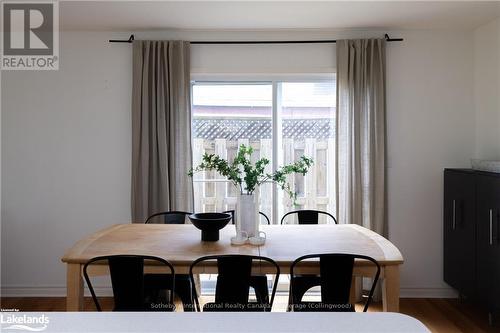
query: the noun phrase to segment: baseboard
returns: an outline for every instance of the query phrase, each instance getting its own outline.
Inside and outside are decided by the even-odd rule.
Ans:
[[[1,287],[1,297],[66,297],[66,287],[58,286],[35,287],[29,286],[10,286],[6,287]],[[96,294],[104,296],[112,296],[112,291],[110,287],[95,287]],[[91,296],[89,291],[86,287],[84,291],[85,296]]]
[[[66,287],[60,286],[47,286],[43,287],[39,286],[34,287],[32,286],[6,286],[1,288],[1,297],[66,297]],[[400,292],[401,298],[457,298],[458,296],[457,292],[453,289],[449,288],[409,288],[403,287]],[[97,295],[111,296],[113,291],[108,287],[95,287]],[[85,293],[86,297],[91,295],[86,288]]]
[[[400,291],[400,297],[403,298],[458,298],[458,293],[454,289],[450,288],[407,288],[403,287]]]

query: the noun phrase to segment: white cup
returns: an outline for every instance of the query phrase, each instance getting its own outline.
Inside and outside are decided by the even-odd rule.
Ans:
[[[249,243],[253,245],[262,245],[265,243],[266,239],[266,233],[263,231],[259,231],[258,236],[250,237],[249,239]]]
[[[243,245],[247,242],[248,238],[248,235],[246,231],[240,231],[238,232],[237,232],[236,236],[231,237],[231,244],[236,245]]]

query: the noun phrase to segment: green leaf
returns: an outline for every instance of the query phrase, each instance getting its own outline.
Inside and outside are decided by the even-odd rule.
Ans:
[[[252,164],[252,160],[253,148],[242,144],[231,163],[217,155],[205,153],[202,157],[202,163],[188,171],[188,175],[192,177],[197,172],[210,170],[214,170],[229,180],[236,186],[240,188],[241,194],[245,190],[247,194],[252,194],[257,188],[260,185],[267,181],[274,182],[291,197],[296,204],[296,193],[292,191],[290,184],[287,181],[287,176],[296,173],[305,175],[314,162],[312,159],[305,156],[301,156],[298,161],[288,165],[282,166],[272,173],[266,173],[265,170],[270,163],[269,159],[262,157]]]

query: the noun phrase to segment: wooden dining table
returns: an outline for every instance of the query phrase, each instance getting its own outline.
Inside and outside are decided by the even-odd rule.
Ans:
[[[82,272],[84,264],[91,258],[105,255],[128,254],[156,256],[167,260],[174,266],[176,274],[188,274],[190,264],[197,258],[208,255],[238,254],[263,256],[268,257],[277,262],[283,274],[287,274],[293,261],[297,258],[306,254],[329,253],[353,253],[373,257],[379,264],[381,268],[383,311],[399,312],[400,266],[404,262],[402,254],[395,245],[380,235],[363,227],[352,224],[286,225],[260,225],[261,230],[266,233],[266,241],[264,245],[257,246],[249,245],[231,245],[230,238],[235,235],[235,227],[230,224],[220,231],[220,240],[215,242],[201,242],[200,231],[190,224],[179,225],[159,224],[117,224],[101,230],[80,240],[61,258],[67,266],[67,311],[83,311],[84,283]],[[375,266],[365,261],[356,261],[352,276],[373,276]],[[89,268],[89,275],[101,275],[110,274],[106,265],[96,265]],[[160,267],[146,267],[147,271],[153,272]],[[212,272],[209,266],[204,273],[215,273],[216,266]],[[350,294],[355,295],[354,284]]]

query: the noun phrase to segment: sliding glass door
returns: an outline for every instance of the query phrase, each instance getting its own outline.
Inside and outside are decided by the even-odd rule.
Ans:
[[[277,109],[279,122],[275,125],[282,130],[276,143],[280,148],[279,165],[291,163],[303,155],[310,157],[314,160],[314,165],[305,176],[300,175],[290,176],[289,181],[297,194],[297,198],[295,202],[285,194],[278,192],[277,212],[280,219],[287,212],[299,209],[314,209],[326,211],[333,213],[335,209],[334,192],[335,185],[334,181],[335,153],[334,139],[335,119],[335,82],[332,80],[316,82],[278,82],[277,87],[280,98]],[[320,216],[319,223],[325,223],[324,217]],[[287,223],[294,223],[293,217]]]
[[[241,144],[253,146],[255,158],[266,157],[272,162],[268,167],[269,172],[285,163],[291,163],[302,155],[312,157],[315,162],[314,166],[306,176],[290,176],[289,181],[298,196],[295,202],[271,183],[260,186],[260,210],[271,218],[272,223],[278,224],[284,213],[297,209],[318,209],[335,213],[334,190],[334,171],[335,163],[334,146],[335,102],[335,81],[332,77],[328,79],[302,80],[289,81],[283,80],[272,80],[260,82],[245,81],[241,82],[227,81],[195,81],[192,88],[193,136],[193,164],[199,164],[203,153],[214,153],[231,160]],[[212,172],[202,172],[194,176],[195,198],[195,211],[221,211],[234,209],[236,204],[237,189],[219,175]]]

